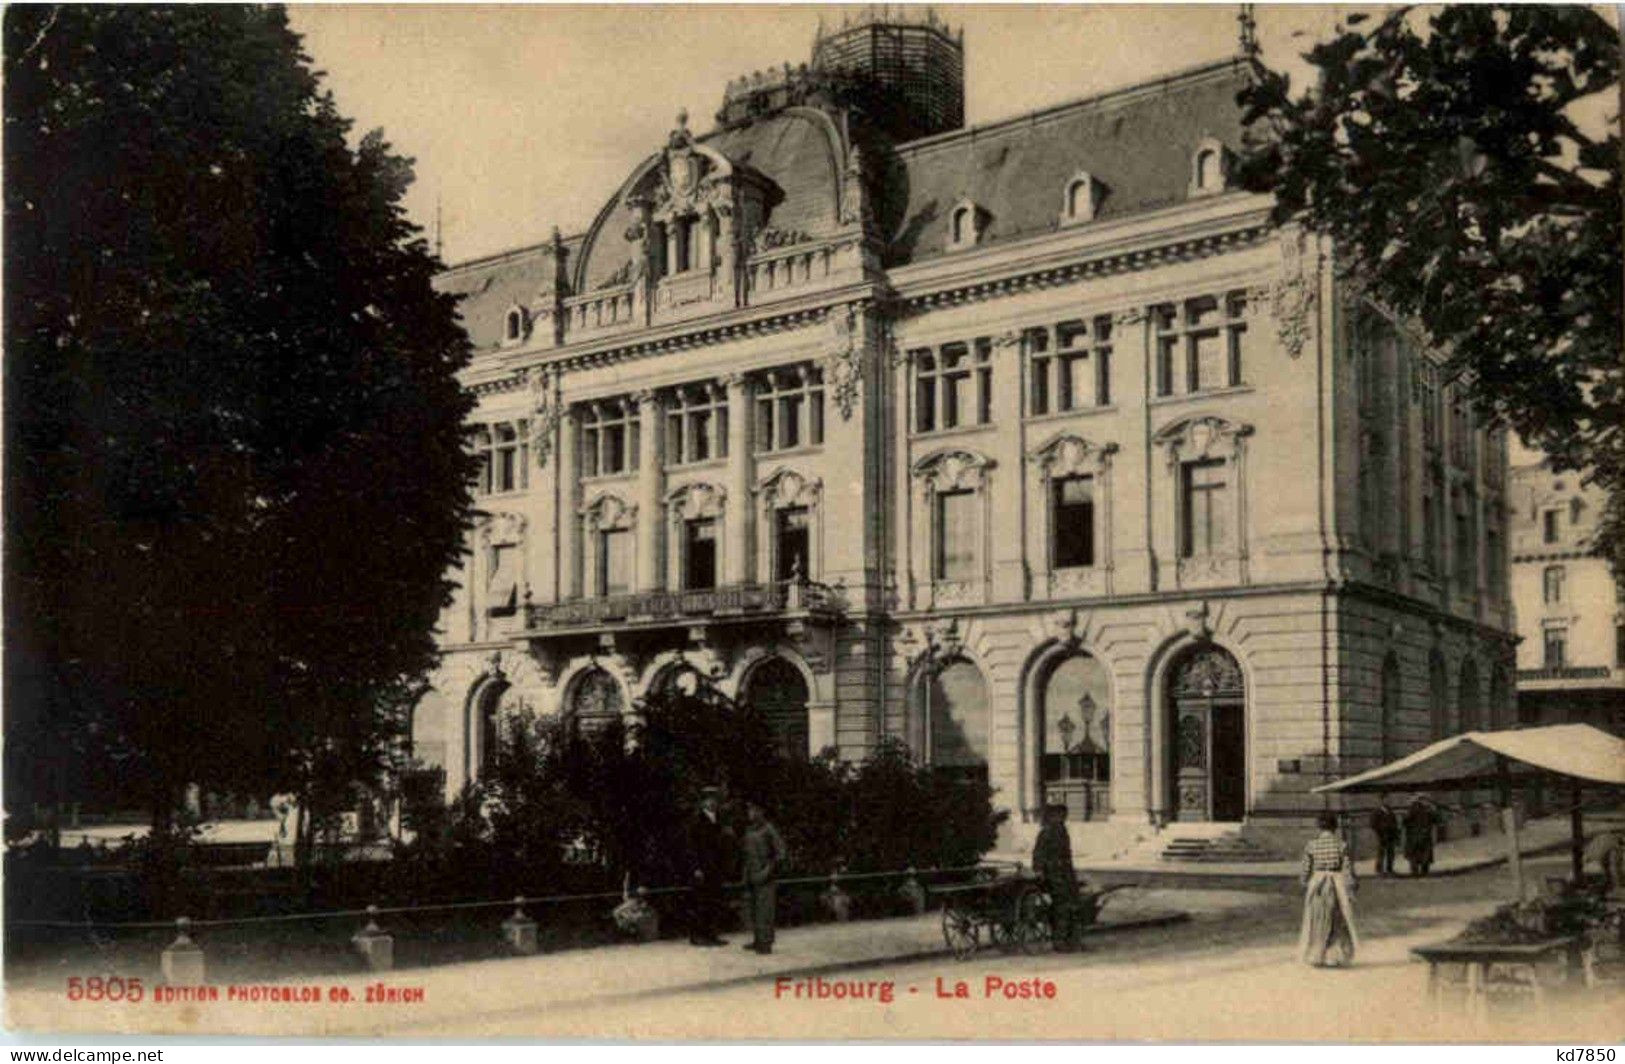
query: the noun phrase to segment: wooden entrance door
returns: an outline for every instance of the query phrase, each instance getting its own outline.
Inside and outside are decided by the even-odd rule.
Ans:
[[[1194,649],[1172,667],[1169,686],[1170,716],[1171,805],[1178,821],[1239,821],[1245,817],[1247,797],[1246,774],[1245,693],[1239,666],[1225,650],[1209,645]]]

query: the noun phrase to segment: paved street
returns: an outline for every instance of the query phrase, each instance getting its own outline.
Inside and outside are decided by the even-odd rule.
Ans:
[[[736,1037],[828,1038],[833,1037],[1183,1039],[1445,1040],[1450,1039],[1618,1040],[1625,997],[1593,993],[1581,1008],[1560,999],[1544,1020],[1525,1016],[1484,1033],[1430,1019],[1423,1000],[1424,968],[1408,956],[1409,947],[1444,940],[1510,893],[1504,869],[1428,881],[1364,879],[1358,903],[1364,940],[1357,967],[1347,971],[1306,969],[1294,957],[1299,902],[1289,894],[1233,891],[1150,891],[1133,900],[1119,916],[1178,904],[1193,914],[1187,923],[1096,936],[1084,955],[1009,957],[989,952],[962,964],[938,952],[937,917],[788,929],[773,957],[762,959],[738,949],[697,950],[675,941],[390,973],[385,979],[290,980],[283,986],[343,987],[361,1003],[370,984],[422,989],[421,1002],[335,1007],[227,1002],[66,1011],[62,997],[41,992],[14,993],[9,1004],[13,1024],[38,1008],[77,1018],[83,1026],[145,1030],[422,1036],[675,1038]],[[893,1000],[796,1000],[794,982],[819,979],[827,985],[892,984]],[[1053,998],[986,998],[989,977],[1013,984],[1035,979],[1053,982]],[[963,980],[967,998],[938,997],[938,980],[949,994]],[[1534,863],[1534,875],[1562,867],[1556,858]]]

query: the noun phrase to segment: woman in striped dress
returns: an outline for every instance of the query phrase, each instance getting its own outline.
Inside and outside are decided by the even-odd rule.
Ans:
[[[1358,944],[1352,899],[1355,888],[1354,868],[1346,846],[1338,834],[1336,816],[1328,813],[1319,818],[1319,833],[1305,845],[1301,880],[1305,887],[1304,908],[1300,938],[1300,953],[1306,963],[1318,967],[1347,965],[1352,963]]]

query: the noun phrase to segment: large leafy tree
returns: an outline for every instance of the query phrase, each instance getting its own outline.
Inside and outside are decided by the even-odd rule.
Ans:
[[[1253,140],[1241,176],[1250,187],[1275,193],[1277,221],[1296,220],[1334,239],[1340,262],[1373,296],[1421,326],[1451,357],[1458,379],[1468,383],[1481,412],[1509,426],[1564,467],[1589,469],[1611,497],[1598,545],[1625,575],[1625,370],[1621,357],[1621,147],[1618,133],[1620,34],[1593,8],[1543,5],[1400,7],[1374,20],[1356,16],[1304,56],[1318,73],[1318,83],[1296,96],[1286,76],[1263,68],[1243,96]]]
[[[432,627],[448,596],[471,506],[462,424],[471,404],[455,377],[469,355],[451,300],[430,287],[437,263],[400,205],[412,171],[375,132],[351,146],[348,127],[277,7],[10,7],[4,20],[8,775],[10,805],[116,793],[147,807],[164,828],[188,783],[240,795],[296,790],[318,809],[343,802],[345,785],[375,773],[435,655]]]

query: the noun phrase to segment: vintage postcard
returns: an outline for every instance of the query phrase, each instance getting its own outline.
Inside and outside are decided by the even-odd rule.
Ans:
[[[1616,580],[1620,299],[1619,24],[1613,12],[1572,7],[903,6],[13,6],[5,12],[5,1023],[13,1032],[487,1039],[1600,1042],[1622,1034],[1625,646]]]

